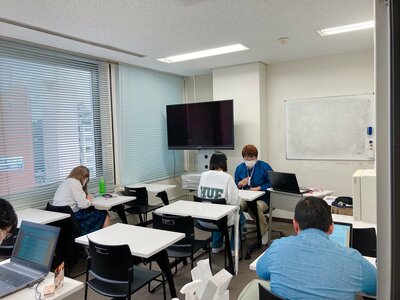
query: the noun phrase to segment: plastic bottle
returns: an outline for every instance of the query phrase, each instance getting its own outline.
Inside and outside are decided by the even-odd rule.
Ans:
[[[100,177],[99,184],[99,194],[102,195],[106,193],[106,187],[105,182],[103,177]]]

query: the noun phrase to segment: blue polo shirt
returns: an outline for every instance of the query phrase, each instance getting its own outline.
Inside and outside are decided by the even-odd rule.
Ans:
[[[330,240],[328,235],[319,229],[307,229],[302,231],[296,236],[282,238],[275,240],[259,260],[256,267],[258,277],[270,281],[271,290],[278,295],[286,299],[305,299],[309,300],[328,299],[354,300],[356,292],[362,292],[372,295],[376,295],[376,267],[366,260],[357,250],[344,247]]]

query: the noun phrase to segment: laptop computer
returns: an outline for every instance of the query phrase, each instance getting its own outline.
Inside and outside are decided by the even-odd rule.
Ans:
[[[311,190],[304,188],[300,189],[296,178],[296,175],[292,173],[287,173],[271,171],[268,171],[269,179],[270,177],[271,186],[274,190],[279,191],[285,192],[289,193],[302,194],[309,192]]]
[[[345,247],[352,247],[353,226],[351,223],[335,222],[334,223],[334,229],[333,233],[329,236],[330,240],[331,240]]]
[[[49,273],[60,230],[59,228],[25,221],[22,221],[14,248],[11,257],[10,262],[0,265],[0,297],[3,297],[16,291],[40,281]]]

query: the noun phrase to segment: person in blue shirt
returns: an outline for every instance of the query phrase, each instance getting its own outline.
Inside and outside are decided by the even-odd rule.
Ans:
[[[238,165],[235,171],[235,182],[239,189],[259,191],[265,191],[265,194],[257,200],[257,208],[259,220],[259,224],[262,237],[262,244],[265,245],[268,243],[268,225],[264,213],[268,208],[270,195],[267,189],[271,187],[268,171],[273,171],[270,165],[262,160],[258,160],[258,149],[253,145],[244,145],[242,151],[242,155],[244,162]],[[241,200],[240,205],[241,211],[248,211],[255,221],[255,217],[251,211],[247,208],[247,201]],[[240,222],[243,223],[244,216],[242,212]]]
[[[376,295],[376,281],[377,271],[375,266],[369,262],[356,250],[342,246],[329,239],[329,235],[333,232],[334,228],[330,207],[323,199],[315,197],[306,197],[297,204],[293,221],[294,229],[297,235],[278,239],[274,241],[264,254],[260,258],[255,268],[259,279],[270,280],[271,291],[285,299],[306,299],[310,300],[317,299],[354,299],[356,293],[361,292],[371,295]]]

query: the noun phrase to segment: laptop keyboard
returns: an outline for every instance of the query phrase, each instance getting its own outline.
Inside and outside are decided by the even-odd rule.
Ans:
[[[28,283],[32,281],[32,277],[26,276],[20,273],[18,273],[7,268],[0,268],[0,280],[9,284],[17,287]]]

